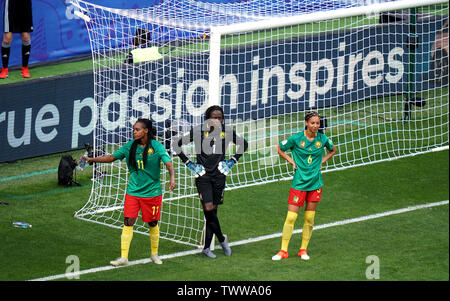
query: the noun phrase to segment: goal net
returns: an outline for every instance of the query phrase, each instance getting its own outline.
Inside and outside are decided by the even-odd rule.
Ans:
[[[94,154],[111,154],[132,137],[132,126],[139,117],[150,118],[156,127],[158,140],[164,144],[173,158],[177,179],[177,187],[173,192],[167,191],[168,173],[162,168],[163,203],[160,224],[161,238],[196,246],[201,245],[204,219],[192,175],[171,151],[171,140],[202,122],[205,109],[214,103],[224,107],[226,123],[249,141],[249,148],[227,178],[227,190],[290,179],[292,175],[291,167],[274,152],[278,142],[304,129],[305,111],[317,110],[322,117],[322,129],[338,148],[338,153],[323,167],[323,171],[335,170],[418,154],[448,145],[448,0],[375,1],[371,0],[314,0],[292,1],[260,0],[232,1],[223,4],[189,0],[160,0],[152,8],[120,9],[104,7],[80,0],[72,0],[77,15],[84,20],[89,33],[93,59],[95,104]],[[123,225],[123,203],[128,174],[125,162],[117,161],[112,164],[98,164],[93,167],[92,189],[89,201],[74,215],[78,218],[118,228]],[[134,231],[148,235],[148,228],[138,219]],[[195,160],[194,148],[189,144],[182,149]],[[229,154],[236,150],[231,146]]]

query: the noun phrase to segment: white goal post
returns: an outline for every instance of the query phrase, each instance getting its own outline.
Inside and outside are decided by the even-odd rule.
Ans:
[[[321,114],[323,129],[338,148],[338,152],[323,168],[324,172],[375,163],[431,151],[448,145],[448,0],[300,0],[296,1],[258,0],[237,1],[222,4],[191,0],[160,0],[153,7],[130,9],[107,8],[82,0],[71,0],[76,16],[84,20],[89,34],[92,51],[94,75],[94,101],[91,105],[95,116],[94,151],[96,155],[111,154],[132,137],[132,124],[140,117],[150,118],[156,127],[158,140],[164,144],[172,156],[177,176],[177,188],[172,192],[167,191],[168,173],[162,168],[163,202],[160,226],[162,238],[194,246],[201,246],[204,220],[193,177],[183,164],[171,151],[171,140],[202,122],[205,109],[213,104],[221,105],[225,111],[226,123],[249,141],[249,148],[227,178],[227,190],[236,189],[291,179],[292,171],[288,163],[280,159],[274,148],[278,142],[304,129],[303,119],[306,111],[317,110]],[[129,175],[124,161],[94,166],[91,195],[85,206],[75,213],[74,217],[120,229],[123,223],[123,200]],[[134,231],[148,236],[147,226],[138,220]],[[194,147],[184,145],[183,150],[194,160]]]

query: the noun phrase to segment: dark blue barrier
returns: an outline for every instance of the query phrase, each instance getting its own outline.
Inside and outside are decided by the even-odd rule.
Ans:
[[[85,142],[92,142],[92,109],[94,105],[93,94],[93,79],[92,72],[85,72],[67,76],[43,80],[31,80],[23,84],[17,85],[13,84],[0,86],[0,162],[66,151],[83,147]]]

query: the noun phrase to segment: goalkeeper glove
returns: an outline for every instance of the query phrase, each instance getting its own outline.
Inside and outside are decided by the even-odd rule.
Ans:
[[[189,160],[186,162],[186,166],[189,168],[196,178],[201,176],[205,174],[206,172],[204,167],[200,164],[195,163]]]
[[[237,161],[233,156],[232,158],[224,161],[221,161],[218,166],[219,171],[223,174],[226,175],[230,172],[232,167],[237,163]]]

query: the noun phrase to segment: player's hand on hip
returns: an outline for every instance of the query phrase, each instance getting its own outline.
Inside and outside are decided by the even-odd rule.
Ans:
[[[294,161],[290,162],[292,165],[294,170],[298,169],[297,168],[296,165]]]
[[[219,162],[218,168],[221,173],[225,175],[229,175],[228,174],[231,170],[231,169],[237,162],[237,161],[233,156],[232,158],[224,161]]]
[[[197,178],[205,174],[206,172],[205,168],[200,164],[195,163],[189,160],[189,161],[186,162],[186,166],[189,168],[196,178]]]

